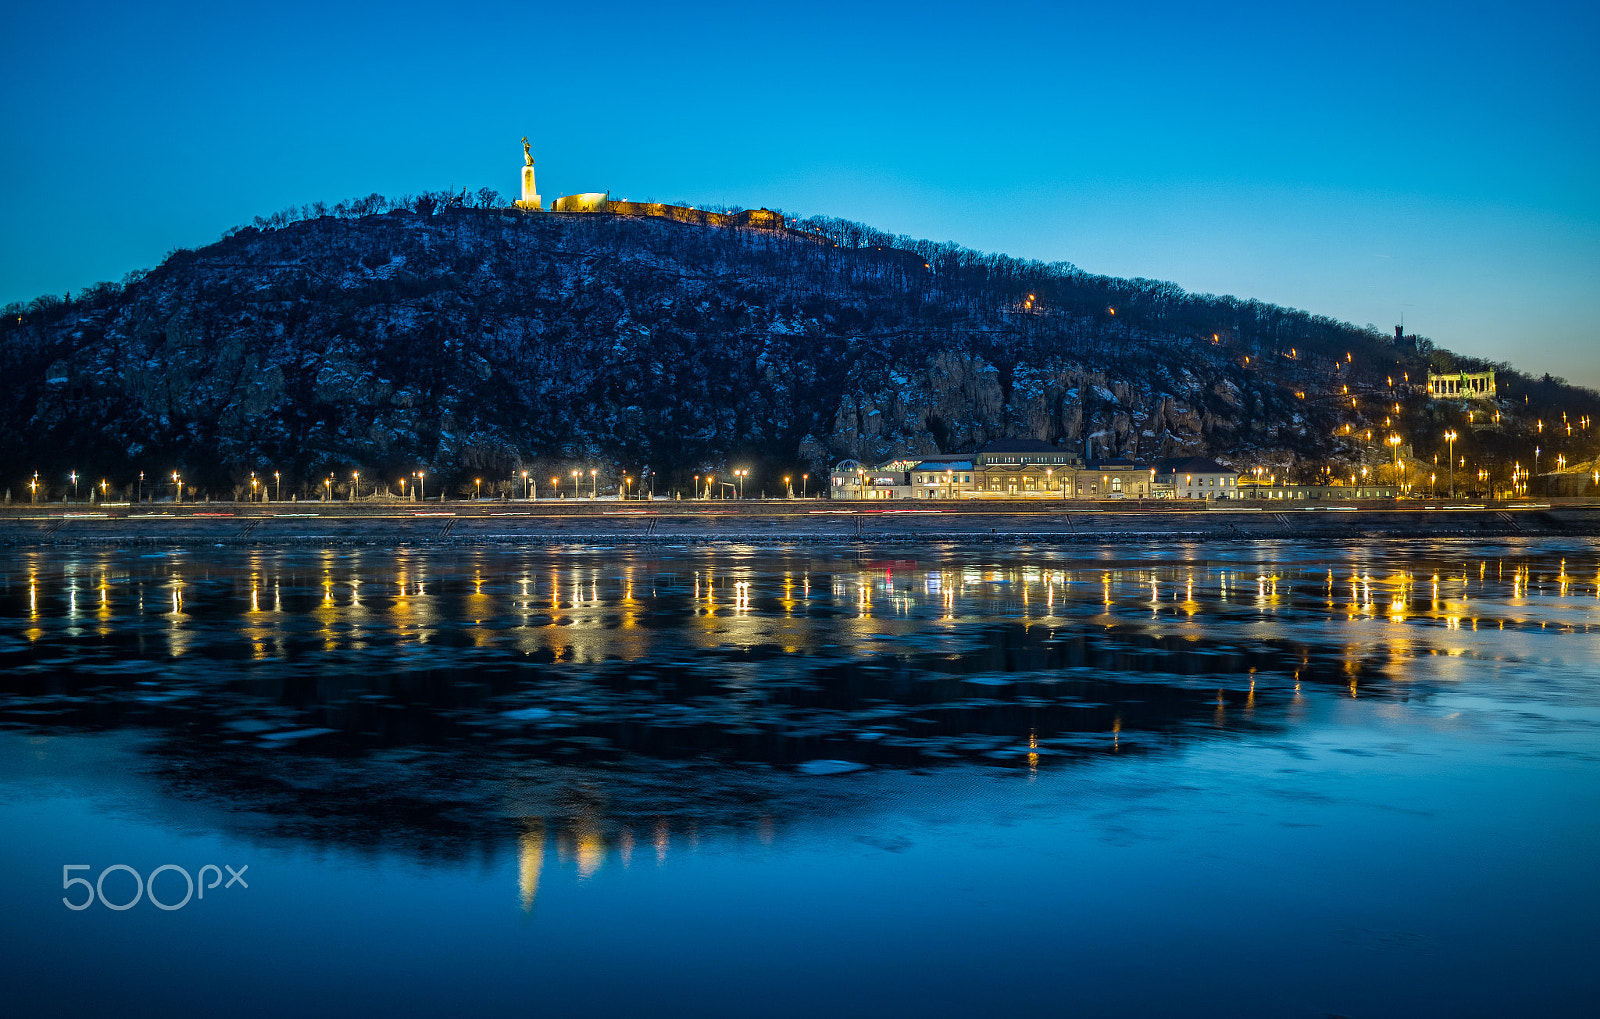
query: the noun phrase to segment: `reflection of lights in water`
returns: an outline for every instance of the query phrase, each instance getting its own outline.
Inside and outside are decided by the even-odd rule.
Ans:
[[[599,870],[604,861],[605,845],[601,835],[591,822],[585,821],[576,835],[576,858],[579,880],[586,880]]]
[[[182,593],[183,584],[182,577],[178,576],[173,583],[171,595],[171,610],[168,614],[168,636],[169,654],[173,657],[178,657],[185,653],[190,638],[184,626],[183,602]]]
[[[1037,730],[1030,729],[1028,743],[1029,747],[1028,762],[1030,770],[1030,781],[1036,778],[1039,760]]]
[[[653,843],[656,853],[656,859],[658,866],[664,863],[668,853],[670,838],[670,832],[665,819],[658,819],[655,826],[653,838]]]
[[[630,865],[634,846],[634,837],[631,829],[624,827],[620,833],[618,843],[620,861],[625,869]]]
[[[545,837],[542,820],[534,818],[526,821],[531,827],[520,836],[518,856],[519,870],[518,883],[523,912],[531,912],[536,896],[543,863]]]

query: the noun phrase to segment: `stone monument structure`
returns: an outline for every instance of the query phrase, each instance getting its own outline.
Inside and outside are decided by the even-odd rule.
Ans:
[[[521,140],[524,148],[525,165],[522,170],[521,185],[521,199],[515,203],[518,207],[537,211],[541,209],[541,199],[536,190],[535,179],[534,159],[531,155],[531,147],[525,135]]]
[[[1495,371],[1484,372],[1464,372],[1442,375],[1429,371],[1427,392],[1432,399],[1473,399],[1494,400],[1497,394]]]

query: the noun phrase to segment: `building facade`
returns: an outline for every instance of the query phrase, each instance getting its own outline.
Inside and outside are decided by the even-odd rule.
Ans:
[[[1358,483],[1353,485],[1298,485],[1240,480],[1237,487],[1239,499],[1249,501],[1331,502],[1364,499],[1393,499],[1400,497],[1401,489],[1394,485]]]
[[[1170,498],[1177,494],[1171,477],[1162,478],[1157,466],[1124,459],[1086,460],[1070,451],[1039,440],[995,440],[976,454],[945,454],[916,458],[901,458],[869,466],[853,460],[842,462],[831,471],[830,493],[834,499],[1031,499],[1100,500]],[[1217,464],[1210,465],[1233,480],[1238,476]]]
[[[1170,486],[1174,499],[1225,500],[1239,498],[1240,473],[1202,456],[1164,459],[1156,464],[1156,478]]]

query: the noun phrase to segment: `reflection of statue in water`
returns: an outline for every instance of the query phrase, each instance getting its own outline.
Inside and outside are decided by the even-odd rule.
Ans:
[[[521,140],[524,148],[525,160],[525,166],[534,166],[534,161],[531,155],[531,148],[527,138],[524,135]]]

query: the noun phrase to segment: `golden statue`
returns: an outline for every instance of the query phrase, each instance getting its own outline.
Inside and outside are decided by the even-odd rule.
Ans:
[[[523,136],[521,140],[524,148],[525,160],[525,166],[534,166],[534,161],[531,155],[531,148],[526,136]]]

